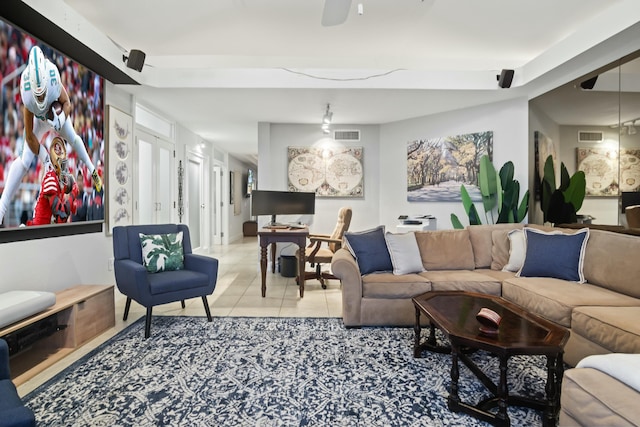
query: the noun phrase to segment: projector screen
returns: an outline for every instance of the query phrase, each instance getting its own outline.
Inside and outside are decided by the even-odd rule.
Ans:
[[[104,223],[105,201],[103,197],[104,187],[97,189],[91,179],[91,170],[95,170],[104,181],[104,100],[104,82],[102,77],[43,42],[5,21],[0,21],[0,37],[2,41],[0,60],[0,72],[2,93],[1,110],[3,121],[0,131],[0,190],[5,208],[0,234],[9,230],[20,233],[19,229],[42,228],[67,228],[79,223]],[[77,187],[69,194],[62,193],[55,202],[51,195],[40,202],[48,201],[52,211],[51,220],[47,221],[47,209],[39,210],[39,221],[34,221],[37,201],[46,185],[44,179],[49,169],[37,155],[25,169],[24,175],[13,187],[14,191],[8,191],[10,169],[15,161],[24,164],[23,149],[29,149],[25,142],[25,113],[21,92],[30,88],[28,81],[22,82],[21,75],[28,66],[29,53],[35,45],[41,48],[44,57],[58,70],[61,85],[67,93],[71,106],[70,114],[65,119],[79,137],[72,142],[63,138],[66,151],[65,177],[72,176]],[[34,129],[39,129],[38,134],[44,133],[39,141],[42,146],[49,147],[52,139],[65,134],[64,129],[58,131],[46,121],[33,117]],[[47,68],[48,75],[55,76],[54,72]]]

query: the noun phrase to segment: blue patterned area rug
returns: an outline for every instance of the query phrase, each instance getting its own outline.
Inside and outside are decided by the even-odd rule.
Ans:
[[[378,328],[346,329],[340,319],[294,318],[246,318],[216,317],[211,324],[201,317],[157,316],[153,319],[151,339],[143,340],[144,320],[140,319],[25,397],[24,402],[35,411],[38,426],[483,426],[487,424],[469,416],[449,412],[446,403],[450,378],[450,355],[428,353],[418,360],[413,357],[413,330],[409,328]],[[510,392],[543,396],[546,374],[543,357],[515,357],[509,360]],[[465,366],[461,364],[460,395],[464,401],[475,403],[488,395],[482,385]],[[512,425],[529,426],[541,424],[541,414],[531,409],[508,408]],[[476,352],[471,357],[487,368],[492,378],[498,378],[498,359],[484,352]]]

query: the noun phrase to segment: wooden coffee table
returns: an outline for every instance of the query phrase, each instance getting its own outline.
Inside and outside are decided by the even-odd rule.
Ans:
[[[447,407],[454,412],[463,412],[498,426],[510,426],[510,420],[507,413],[507,405],[522,406],[544,411],[543,426],[556,425],[560,407],[560,391],[563,372],[563,348],[569,336],[569,331],[527,311],[522,308],[499,297],[460,291],[433,291],[413,298],[416,314],[414,345],[414,357],[420,357],[424,349],[452,355],[451,384]],[[544,355],[547,359],[546,399],[534,399],[530,397],[509,395],[507,383],[507,362],[511,355]],[[473,405],[461,401],[458,394],[459,360],[463,362],[494,396]],[[468,356],[469,351],[481,349],[496,355],[499,359],[500,378],[497,386]],[[488,335],[480,332],[476,315],[484,306],[501,315],[502,319],[496,335]],[[425,342],[421,340],[420,315],[425,315],[430,321],[430,332]],[[449,338],[450,346],[438,345],[435,334],[435,328],[439,329]],[[497,406],[497,413],[488,411]]]

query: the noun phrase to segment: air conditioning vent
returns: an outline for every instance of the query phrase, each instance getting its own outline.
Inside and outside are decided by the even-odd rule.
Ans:
[[[358,130],[335,130],[334,133],[334,139],[338,141],[360,141],[360,131]]]
[[[599,142],[603,142],[604,138],[603,132],[601,131],[578,131],[578,142],[589,142],[593,143],[594,142],[598,143]]]

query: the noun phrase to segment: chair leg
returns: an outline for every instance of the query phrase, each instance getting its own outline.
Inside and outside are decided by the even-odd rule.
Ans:
[[[210,311],[209,304],[208,306],[208,301],[206,296],[202,296],[202,300],[204,304],[204,306],[208,321],[210,322],[212,321],[212,317]]]
[[[145,322],[145,339],[149,338],[150,334],[151,321],[152,313],[152,307],[147,307]]]
[[[124,312],[123,321],[126,321],[128,317],[128,313],[129,313],[131,302],[131,298],[127,297]]]
[[[316,266],[316,278],[321,284],[322,289],[326,289],[327,287],[326,282],[325,284],[324,278],[322,274],[321,268],[321,264],[318,263]]]
[[[185,301],[183,300],[181,300],[181,306],[183,310],[185,307]]]

